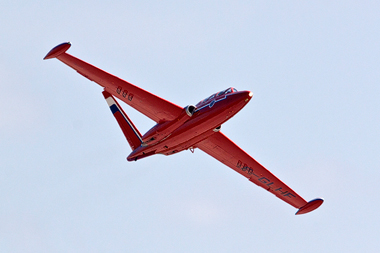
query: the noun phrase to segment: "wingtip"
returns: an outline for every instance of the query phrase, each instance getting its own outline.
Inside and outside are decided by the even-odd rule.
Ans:
[[[296,213],[296,215],[299,215],[308,213],[316,209],[323,204],[324,200],[320,198],[319,198],[312,200],[307,203],[307,204],[300,208],[299,209]]]
[[[55,58],[64,53],[71,47],[71,43],[69,42],[65,42],[58,45],[49,51],[47,55],[43,58],[44,60],[48,59]]]

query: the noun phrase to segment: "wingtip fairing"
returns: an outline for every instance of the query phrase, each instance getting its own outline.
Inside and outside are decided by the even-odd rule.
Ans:
[[[296,213],[296,215],[299,215],[308,213],[316,209],[323,204],[324,200],[320,198],[319,198],[312,200],[307,203],[307,204],[300,208],[299,209]]]
[[[65,42],[58,45],[49,51],[47,55],[43,58],[44,60],[48,59],[55,58],[64,53],[71,47],[71,43],[69,42]]]

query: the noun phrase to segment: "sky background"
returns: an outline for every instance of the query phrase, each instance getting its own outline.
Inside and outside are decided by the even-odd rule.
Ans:
[[[0,109],[0,252],[376,252],[380,246],[379,238],[380,122],[380,46],[380,3],[376,1],[200,1],[175,1],[15,1],[3,0],[0,4]],[[158,155],[135,162],[127,162],[126,158],[131,150],[101,94],[102,88],[55,59],[46,61],[41,60],[51,48],[65,41],[73,43],[69,53],[181,106],[194,104],[214,93],[231,86],[255,93],[251,102],[233,118],[222,126],[222,132],[307,200],[322,197],[326,201],[320,208],[306,215],[294,216],[297,210],[199,150],[187,151],[168,157]],[[142,133],[146,131],[155,123],[125,105],[124,109]]]

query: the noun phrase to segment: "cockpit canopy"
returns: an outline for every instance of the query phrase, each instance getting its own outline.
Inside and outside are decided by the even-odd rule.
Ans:
[[[237,90],[235,88],[231,87],[225,90],[218,92],[203,100],[199,102],[196,106],[197,108],[202,105],[208,103],[206,102],[211,102],[214,98],[227,94],[237,92]]]

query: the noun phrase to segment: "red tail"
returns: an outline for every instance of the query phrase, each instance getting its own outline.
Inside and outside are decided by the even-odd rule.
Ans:
[[[111,94],[106,91],[102,92],[111,110],[126,138],[133,151],[134,150],[141,145],[142,141],[140,133],[132,122]]]

